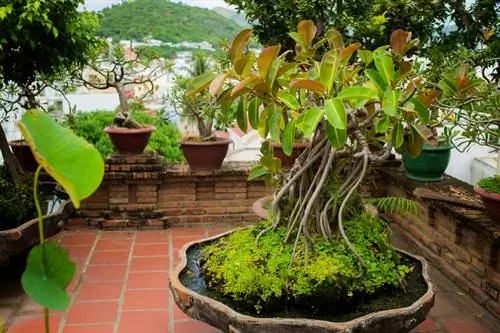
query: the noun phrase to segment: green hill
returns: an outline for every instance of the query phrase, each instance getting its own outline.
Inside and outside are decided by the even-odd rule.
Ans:
[[[245,27],[249,27],[250,25],[247,20],[244,14],[240,13],[238,13],[235,11],[227,8],[221,7],[213,7],[215,8],[211,9],[220,15],[225,17],[235,22],[239,25]]]
[[[222,39],[231,40],[243,28],[232,20],[218,14],[212,10],[175,3],[165,0],[135,0],[110,7],[101,11],[99,36],[111,37],[115,40],[141,40],[148,38],[174,43],[183,41],[194,42],[208,41],[215,45]]]

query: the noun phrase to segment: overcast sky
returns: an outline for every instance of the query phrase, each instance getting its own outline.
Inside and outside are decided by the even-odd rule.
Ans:
[[[175,0],[171,2],[180,2],[195,6],[211,8],[218,6],[228,7],[226,3],[222,0]],[[99,10],[105,7],[111,6],[113,4],[120,3],[122,0],[86,0],[86,5],[87,9],[92,10]]]

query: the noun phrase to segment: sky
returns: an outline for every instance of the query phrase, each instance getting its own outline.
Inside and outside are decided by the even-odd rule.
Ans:
[[[180,2],[191,5],[195,6],[211,8],[218,6],[229,7],[223,0],[174,0],[171,2]],[[122,0],[86,0],[86,8],[90,10],[99,10],[106,7],[110,6],[113,4],[120,3]]]

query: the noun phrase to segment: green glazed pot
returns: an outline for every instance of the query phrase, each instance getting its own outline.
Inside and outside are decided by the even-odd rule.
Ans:
[[[417,158],[413,158],[406,152],[403,153],[403,164],[405,168],[407,177],[413,180],[425,182],[435,182],[443,180],[443,175],[448,166],[451,154],[451,146],[449,145],[436,146],[436,147],[424,144],[421,154]]]

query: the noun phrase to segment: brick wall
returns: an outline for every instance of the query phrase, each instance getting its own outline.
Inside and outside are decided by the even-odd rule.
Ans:
[[[500,226],[496,225],[481,211],[435,200],[428,200],[416,198],[412,192],[419,187],[425,187],[437,190],[442,189],[448,194],[457,193],[463,199],[477,200],[471,186],[449,177],[442,182],[433,184],[427,184],[410,181],[404,177],[402,170],[394,168],[381,171],[383,176],[378,183],[378,190],[383,189],[383,195],[409,198],[418,202],[423,208],[419,216],[407,216],[403,217],[394,215],[387,216],[392,222],[392,229],[417,247],[424,256],[462,288],[495,315],[500,319]]]
[[[68,226],[95,226],[103,228],[115,228],[138,227],[162,228],[171,225],[201,223],[252,222],[258,220],[251,210],[253,203],[258,199],[273,192],[261,181],[246,181],[252,165],[247,163],[227,163],[219,170],[212,172],[191,172],[186,164],[165,164],[159,155],[146,153],[133,156],[112,156],[106,160],[106,171],[103,183],[91,197],[85,200],[73,218],[68,221]]]

